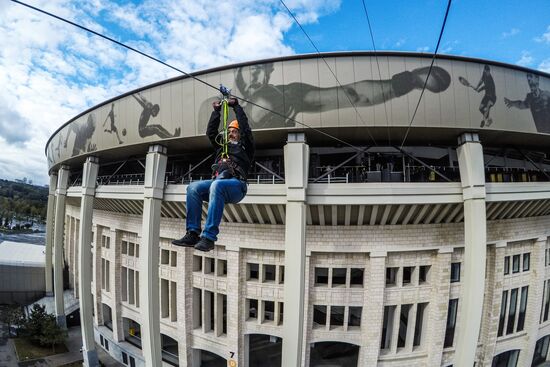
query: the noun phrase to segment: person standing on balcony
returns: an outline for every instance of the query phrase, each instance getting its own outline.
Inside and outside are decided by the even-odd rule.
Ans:
[[[227,138],[227,144],[222,144],[223,136],[218,132],[220,123],[222,103],[218,101],[213,102],[213,110],[208,125],[206,133],[212,145],[216,151],[216,156],[213,171],[212,179],[192,182],[187,189],[186,235],[180,239],[172,241],[172,244],[177,246],[192,247],[201,251],[209,251],[213,249],[219,232],[219,225],[221,221],[225,203],[232,203],[236,204],[244,198],[247,192],[247,178],[249,169],[254,156],[255,148],[253,137],[246,114],[236,98],[229,98],[226,103],[233,108],[237,119],[228,124]],[[208,210],[204,229],[201,233],[202,201],[208,201]]]

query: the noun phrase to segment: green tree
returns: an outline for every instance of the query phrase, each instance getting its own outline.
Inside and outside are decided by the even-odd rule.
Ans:
[[[55,353],[55,345],[61,344],[65,342],[67,338],[67,331],[62,328],[57,324],[55,319],[52,315],[48,315],[49,317],[43,320],[41,333],[39,337],[39,343],[42,345],[51,345],[53,353]]]

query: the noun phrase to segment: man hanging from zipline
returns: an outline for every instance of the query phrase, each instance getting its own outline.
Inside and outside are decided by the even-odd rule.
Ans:
[[[201,251],[209,251],[213,249],[219,230],[225,203],[239,203],[247,193],[247,181],[248,171],[254,156],[255,147],[253,137],[246,114],[236,98],[230,97],[227,89],[220,87],[224,98],[220,101],[213,102],[213,110],[208,125],[206,133],[216,152],[216,156],[213,171],[212,179],[193,182],[187,188],[187,203],[186,235],[180,239],[172,241],[174,245],[194,248]],[[201,225],[202,205],[203,201],[209,201],[208,210],[204,229],[201,234]],[[233,107],[237,119],[227,124],[228,107]],[[223,113],[224,126],[221,133],[218,132],[222,113]]]

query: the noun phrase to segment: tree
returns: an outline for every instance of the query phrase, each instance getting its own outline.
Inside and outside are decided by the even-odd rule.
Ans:
[[[8,328],[10,335],[12,327],[16,327],[19,333],[25,322],[24,314],[20,306],[5,306],[0,311],[0,321],[8,325]]]
[[[67,338],[67,331],[62,328],[57,324],[55,319],[52,315],[48,315],[49,317],[43,320],[41,333],[39,337],[39,343],[42,345],[51,345],[53,353],[55,353],[55,345],[57,345],[65,342]]]

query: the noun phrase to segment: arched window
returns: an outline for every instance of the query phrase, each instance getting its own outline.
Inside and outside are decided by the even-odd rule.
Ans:
[[[502,353],[498,355],[493,358],[492,367],[516,367],[519,357],[520,350],[511,350]]]
[[[550,339],[550,335],[546,335],[538,340],[536,344],[532,362],[532,367],[538,366],[545,362],[547,358],[548,351]]]

